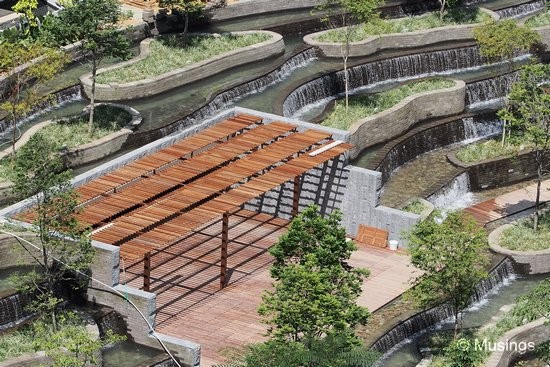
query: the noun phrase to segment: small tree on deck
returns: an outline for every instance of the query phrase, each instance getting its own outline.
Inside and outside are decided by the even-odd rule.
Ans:
[[[458,212],[450,212],[440,224],[436,221],[434,215],[427,219],[418,223],[409,234],[409,249],[412,265],[425,272],[413,280],[414,287],[408,292],[408,296],[415,300],[421,307],[428,307],[447,302],[452,306],[455,317],[455,337],[457,336],[461,325],[460,318],[462,310],[466,308],[478,282],[488,276],[485,269],[488,264],[488,258],[485,253],[487,246],[487,238],[486,234],[471,217],[466,214]]]

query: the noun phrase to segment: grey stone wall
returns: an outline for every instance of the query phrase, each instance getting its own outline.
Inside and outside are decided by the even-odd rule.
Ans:
[[[465,101],[466,87],[464,81],[459,80],[455,80],[456,85],[452,87],[443,89],[414,94],[406,98],[394,106],[386,110],[358,121],[349,128],[350,134],[350,142],[356,146],[350,153],[352,159],[358,156],[364,148],[386,141],[403,133],[418,122],[431,117],[440,117],[458,114],[464,110],[465,106]]]
[[[154,293],[147,292],[128,286],[119,284],[120,262],[119,247],[92,241],[95,252],[95,257],[91,268],[93,277],[105,284],[94,281],[90,282],[88,289],[88,298],[91,302],[110,307],[122,315],[128,327],[128,332],[135,342],[156,348],[162,348],[158,340],[159,338],[185,367],[200,366],[200,345],[173,337],[156,333],[153,333],[147,322],[153,327],[155,326],[156,304],[156,297]]]
[[[516,328],[504,334],[499,340],[499,342],[509,345],[513,343],[532,343],[536,346],[546,341],[550,340],[550,326],[544,323],[549,321],[544,318],[542,318]],[[510,349],[508,350],[496,351],[492,353],[485,365],[485,367],[508,367],[521,356],[520,352],[513,349],[517,348],[501,348],[504,349]]]
[[[312,8],[318,5],[321,1],[317,0],[302,0],[284,1],[262,0],[257,0],[253,1],[245,1],[233,3],[221,8],[211,10],[209,16],[212,21],[219,21],[234,18],[266,13],[307,8]]]
[[[388,34],[373,36],[361,41],[350,43],[349,56],[354,57],[368,56],[384,50],[395,50],[415,48],[447,42],[471,41],[474,40],[473,29],[480,24],[462,25],[441,27],[419,31],[402,33]],[[306,35],[304,38],[305,43],[319,48],[325,56],[342,58],[341,44],[332,42],[323,42],[318,40],[318,37],[330,31],[324,31]],[[496,21],[500,19],[499,15],[490,10],[481,8],[483,12],[487,13]]]
[[[513,225],[511,224],[506,224],[497,228],[490,233],[488,237],[489,246],[492,251],[507,256],[513,260],[515,264],[516,271],[522,274],[530,274],[528,275],[550,273],[550,249],[537,251],[517,251],[504,248],[499,245],[499,241],[503,231]]]
[[[420,219],[419,215],[414,214],[391,208],[379,205],[382,186],[382,176],[380,172],[365,169],[353,166],[347,166],[349,172],[342,203],[343,223],[349,234],[353,236],[357,235],[359,224],[365,224],[389,231],[389,240],[398,240],[401,246],[406,246],[407,242],[403,235],[413,227]]]
[[[280,54],[284,52],[284,42],[281,35],[267,31],[242,31],[233,34],[264,33],[271,35],[271,39],[263,42],[227,52],[206,60],[150,78],[126,83],[96,84],[96,101],[110,101],[136,99],[158,94],[174,88],[194,82],[230,69],[234,67],[265,59]],[[133,64],[147,57],[149,53],[149,45],[153,39],[149,38],[140,43],[140,55],[131,60],[113,65],[108,67],[99,69],[98,74],[111,70],[115,70],[128,65]],[[87,73],[80,78],[85,94],[89,96],[91,92],[91,73]]]

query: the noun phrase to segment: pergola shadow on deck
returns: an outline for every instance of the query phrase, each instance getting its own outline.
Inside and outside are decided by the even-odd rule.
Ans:
[[[151,258],[150,290],[157,295],[157,304],[156,325],[161,328],[167,323],[173,323],[174,318],[184,318],[191,309],[213,297],[220,291],[219,278],[221,263],[219,248],[222,238],[223,223],[221,219],[195,231],[182,240],[155,253]],[[267,215],[245,210],[241,210],[230,217],[228,228],[228,256],[226,286],[230,287],[239,285],[244,278],[266,270],[273,260],[267,249],[274,244],[279,236],[286,231],[288,221]],[[143,274],[143,261],[127,264],[122,279],[132,286],[141,287]]]

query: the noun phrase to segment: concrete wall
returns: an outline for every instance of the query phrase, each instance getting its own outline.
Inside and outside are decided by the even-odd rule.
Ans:
[[[550,328],[548,324],[544,324],[549,320],[542,318],[516,328],[504,334],[499,340],[500,343],[511,345],[511,343],[532,343],[536,346],[546,341],[550,340]],[[515,348],[501,348],[504,349],[513,349],[511,350],[495,351],[490,356],[488,360],[485,364],[485,367],[509,367],[521,356],[520,352],[513,350]]]
[[[293,10],[307,8],[312,8],[318,5],[321,1],[317,0],[295,0],[291,1],[265,0],[256,0],[254,1],[242,1],[233,3],[221,8],[211,10],[209,16],[212,21],[219,21],[233,18],[249,16],[259,14],[289,10]]]
[[[96,84],[96,100],[107,101],[137,99],[161,93],[174,88],[194,82],[230,69],[237,66],[265,59],[280,54],[284,52],[284,42],[281,35],[267,31],[232,32],[236,34],[264,33],[272,36],[269,40],[256,44],[223,53],[215,57],[151,78],[125,83]],[[98,70],[98,74],[104,72],[121,68],[135,63],[147,57],[150,51],[149,46],[153,39],[149,38],[140,43],[140,55],[131,60]],[[89,96],[91,92],[91,73],[87,73],[80,78],[85,94]]]
[[[425,92],[412,95],[406,98],[391,108],[358,121],[349,128],[350,134],[350,142],[356,146],[350,153],[352,159],[357,157],[362,150],[366,147],[389,140],[393,137],[398,136],[420,121],[432,117],[446,116],[461,113],[465,107],[465,99],[466,87],[464,81],[459,80],[455,80],[456,85],[452,87],[443,89]]]
[[[96,281],[91,282],[88,289],[88,300],[98,304],[109,306],[122,315],[128,327],[128,333],[137,343],[157,348],[161,348],[159,341],[154,337],[152,332],[142,316],[143,315],[149,324],[154,327],[155,323],[156,303],[156,295],[128,286],[119,284],[120,264],[120,258],[119,247],[105,244],[95,241],[91,241],[95,251],[95,257],[91,267],[92,276],[114,289],[110,289]],[[156,334],[183,365],[192,367],[200,365],[200,345],[166,335]],[[135,309],[134,304],[140,312]]]
[[[403,235],[413,227],[420,219],[419,215],[414,214],[391,208],[379,205],[382,186],[381,177],[381,173],[353,166],[347,166],[349,172],[342,204],[343,220],[343,224],[346,228],[348,233],[353,236],[356,236],[359,224],[365,224],[389,231],[389,240],[398,240],[401,246],[406,246],[407,243]]]
[[[550,48],[550,26],[546,26],[542,27],[534,28],[534,30],[538,32],[541,36],[541,42],[548,48]]]
[[[371,55],[384,50],[393,50],[408,49],[428,46],[445,42],[473,41],[473,29],[480,24],[467,24],[454,26],[440,27],[419,31],[403,33],[386,34],[373,36],[361,41],[350,43],[349,54],[350,57],[358,57]],[[331,30],[309,34],[304,37],[305,43],[319,48],[325,56],[342,58],[342,49],[340,43],[318,41],[318,38]],[[481,8],[482,11],[488,14],[495,20],[499,20],[499,15],[489,10]]]
[[[500,246],[499,242],[502,235],[503,231],[512,226],[512,224],[506,224],[497,228],[490,233],[488,239],[490,248],[494,252],[508,256],[513,260],[519,273],[524,274],[539,274],[550,273],[550,249],[538,251],[519,251],[507,249]]]
[[[467,169],[470,180],[470,186],[473,191],[504,186],[535,177],[537,173],[534,157],[535,153],[529,150],[525,150],[511,157],[492,159],[482,161],[474,163],[466,163],[459,161],[455,153],[450,153],[447,158],[453,165]]]

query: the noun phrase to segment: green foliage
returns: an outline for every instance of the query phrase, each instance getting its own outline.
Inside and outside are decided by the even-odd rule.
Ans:
[[[190,36],[184,46],[182,41],[183,35],[179,34],[162,36],[151,42],[149,55],[145,58],[130,65],[101,73],[97,77],[97,83],[125,83],[157,76],[207,59],[223,53],[265,41],[270,38],[267,34],[259,33],[252,33],[254,34],[238,35],[225,34],[219,35],[202,35]]]
[[[526,142],[519,141],[502,145],[499,141],[493,140],[486,140],[488,141],[479,142],[467,145],[461,148],[457,151],[456,156],[460,161],[468,163],[474,162],[478,162],[499,157],[511,157],[515,155],[520,151],[529,148],[530,145],[526,144]]]
[[[510,122],[513,128],[521,133],[525,139],[532,147],[535,152],[535,162],[537,169],[537,189],[535,210],[534,231],[538,229],[539,204],[540,200],[540,185],[544,176],[548,173],[546,169],[550,152],[550,83],[549,79],[550,71],[550,64],[535,64],[533,65],[525,65],[520,71],[518,80],[514,83],[508,96],[507,106],[498,112],[499,116],[505,120]]]
[[[541,42],[541,36],[535,31],[524,26],[520,26],[513,19],[507,19],[498,22],[494,22],[483,25],[474,29],[474,37],[479,45],[481,55],[490,61],[510,60],[520,53],[527,52],[533,48],[537,44]]]
[[[484,359],[485,353],[481,348],[475,348],[475,342],[473,338],[465,337],[460,338],[452,341],[449,346],[444,349],[447,360],[446,367],[476,367]]]
[[[63,67],[68,60],[66,55],[58,50],[47,47],[38,42],[31,42],[24,40],[13,42],[6,42],[0,43],[0,74],[5,73],[12,76],[7,78],[0,91],[1,98],[0,103],[0,109],[5,111],[12,123],[13,128],[12,147],[15,156],[16,122],[30,112],[34,106],[47,97],[39,94],[39,88],[54,77]],[[18,68],[27,63],[28,67]]]
[[[54,360],[53,367],[83,367],[87,362],[95,363],[101,348],[108,344],[124,340],[123,336],[115,335],[109,332],[103,339],[94,339],[89,335],[82,319],[76,314],[72,312],[64,312],[59,315],[57,329],[45,318],[41,318],[10,333],[0,336],[0,361],[15,357],[27,353],[43,351]]]
[[[522,251],[535,251],[544,250],[550,248],[550,213],[544,213],[539,219],[539,227],[537,231],[533,230],[534,222],[533,224],[534,219],[532,217],[520,220],[511,227],[507,228],[503,233],[499,242],[499,245],[508,249]]]
[[[117,26],[124,16],[117,0],[74,0],[72,4],[60,12],[58,17],[49,17],[42,27],[43,37],[50,43],[58,46],[82,41],[82,57],[89,62],[92,75],[91,99],[88,132],[91,136],[94,125],[94,112],[96,73],[102,61],[108,57],[124,60],[130,58],[131,54],[129,41]]]
[[[397,104],[407,97],[417,93],[446,88],[454,86],[455,82],[448,79],[433,78],[419,81],[411,82],[390,90],[374,94],[352,96],[349,100],[349,105],[347,111],[341,103],[336,103],[333,111],[323,120],[322,125],[336,128],[346,130],[356,122],[361,119],[370,116],[388,109]]]
[[[488,21],[492,19],[490,16],[476,8],[477,9],[454,9],[450,11],[441,19],[438,13],[431,13],[427,15],[411,16],[395,19],[383,19],[379,21],[362,24],[357,27],[351,36],[350,41],[355,42],[361,41],[375,35],[397,33],[403,33],[454,25],[479,23]],[[343,30],[336,29],[325,33],[318,37],[318,41],[329,42],[345,42],[345,35]]]
[[[525,25],[531,28],[541,27],[545,26],[550,25],[550,8],[547,3],[547,9],[546,11],[528,19],[525,23]]]
[[[18,0],[16,4],[12,8],[12,10],[20,14],[22,14],[25,20],[24,29],[24,34],[28,36],[31,35],[36,35],[38,28],[38,19],[34,13],[34,12],[38,6],[38,0]]]
[[[413,200],[401,209],[404,211],[416,214],[421,214],[426,208],[424,204],[419,200]]]
[[[40,134],[36,134],[21,149],[14,162],[12,179],[14,193],[19,197],[23,198],[36,194],[33,198],[34,226],[39,238],[41,250],[39,251],[23,246],[42,270],[21,277],[18,288],[25,293],[36,295],[32,303],[33,310],[50,313],[55,328],[55,309],[60,297],[55,290],[60,281],[70,279],[75,287],[83,286],[86,280],[78,278],[74,281],[75,272],[86,272],[93,257],[93,249],[84,229],[75,217],[76,207],[78,203],[77,196],[70,183],[71,173],[63,170],[63,163],[54,143],[43,138]]]
[[[348,341],[344,338],[329,336],[325,338],[314,340],[307,349],[302,343],[291,342],[283,343],[274,340],[261,344],[255,344],[248,346],[246,353],[236,358],[230,363],[219,367],[307,367],[370,367],[378,360],[380,354],[363,346],[349,346]]]
[[[537,357],[548,365],[550,365],[550,340],[546,342],[541,344],[536,347],[536,352],[535,352]]]
[[[187,34],[189,27],[189,20],[190,16],[196,16],[201,15],[204,10],[206,6],[206,2],[199,0],[159,0],[159,7],[167,8],[178,13],[183,15],[184,19],[184,24],[183,41],[185,44]]]
[[[414,299],[422,307],[431,306],[445,302],[449,302],[453,308],[455,315],[455,336],[459,326],[459,316],[461,311],[466,308],[478,282],[487,276],[488,257],[486,253],[487,245],[487,237],[485,232],[469,215],[459,212],[449,212],[445,218],[440,222],[436,220],[438,213],[433,214],[426,220],[418,223],[409,234],[409,249],[412,264],[425,272],[414,279],[414,287],[408,292],[408,296]]]
[[[369,314],[366,308],[356,305],[356,301],[361,292],[362,281],[368,274],[366,270],[352,268],[346,263],[356,246],[350,241],[346,241],[345,229],[340,226],[341,214],[337,212],[331,214],[324,218],[320,215],[316,206],[311,206],[305,210],[292,221],[289,229],[269,251],[276,258],[270,274],[276,279],[275,290],[265,292],[258,312],[264,317],[264,321],[273,326],[268,330],[273,339],[279,341],[302,342],[308,345],[316,339],[331,335],[336,335],[344,337],[351,342],[355,341],[352,328],[356,325],[365,323]]]

